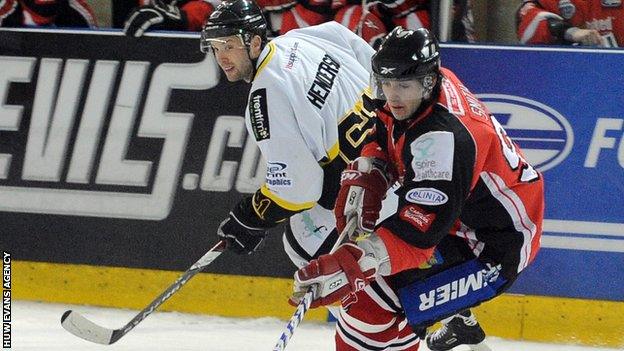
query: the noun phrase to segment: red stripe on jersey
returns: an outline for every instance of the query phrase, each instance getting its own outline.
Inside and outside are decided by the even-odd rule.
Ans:
[[[425,28],[430,29],[431,27],[431,20],[430,22],[429,14],[427,10],[419,10],[414,12],[411,12],[404,16],[395,17],[391,20],[395,25],[403,27],[407,29],[413,30],[421,28]]]
[[[24,24],[29,25],[43,26],[48,25],[54,22],[56,15],[52,16],[43,16],[39,14],[31,8],[22,3],[21,2],[24,19]]]
[[[69,5],[83,17],[90,27],[97,27],[97,21],[95,16],[91,8],[85,0],[70,0]]]
[[[5,0],[1,2],[0,3],[0,20],[6,17],[12,13],[16,7],[18,3],[14,0]],[[0,23],[1,25],[1,20]]]
[[[517,35],[521,43],[530,44],[546,44],[556,42],[558,39],[552,36],[548,26],[547,20],[550,18],[554,18],[561,19],[561,17],[555,13],[547,10],[534,2],[524,4],[520,9],[518,13],[519,19],[517,29]],[[556,10],[551,8],[552,11]]]
[[[457,89],[461,98],[461,102],[466,112],[465,116],[458,116],[458,120],[462,123],[470,134],[475,144],[476,153],[474,171],[471,186],[471,192],[480,179],[484,182],[496,200],[506,209],[513,221],[515,229],[524,236],[520,262],[518,269],[522,270],[535,256],[540,247],[539,240],[541,236],[544,205],[543,204],[543,182],[541,178],[531,182],[524,182],[520,180],[519,168],[512,169],[504,156],[503,146],[491,120],[490,114],[486,107],[462,84],[453,73],[445,69],[441,69],[444,77],[450,81]],[[444,105],[448,105],[445,94],[441,94],[440,103]],[[519,148],[515,145],[518,155],[525,159]],[[472,249],[479,250],[479,244]],[[467,234],[467,239],[471,239]]]
[[[358,5],[348,5],[337,12],[334,18],[334,20],[338,22],[352,31],[355,32],[358,30],[358,26],[360,19],[362,15],[362,7]]]
[[[512,218],[515,229],[522,234],[524,239],[520,255],[520,260],[517,271],[519,272],[525,268],[532,260],[535,256],[539,247],[539,239],[541,236],[541,229],[531,220],[522,200],[519,195],[515,193],[512,189],[508,188],[503,179],[497,174],[490,172],[482,172],[481,177],[492,194],[503,206]],[[538,240],[535,242],[536,236]]]
[[[328,19],[326,15],[307,9],[300,4],[297,4],[296,6],[290,9],[283,13],[282,20],[282,24],[280,30],[280,34],[284,34],[293,29],[297,29],[320,24],[324,22]]]

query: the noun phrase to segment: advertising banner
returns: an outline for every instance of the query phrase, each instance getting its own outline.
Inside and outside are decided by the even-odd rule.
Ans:
[[[128,38],[119,33],[19,30],[0,32],[0,143],[0,207],[3,231],[0,245],[13,253],[16,260],[27,260],[144,268],[185,269],[217,242],[216,230],[220,221],[227,217],[230,208],[244,195],[255,191],[265,176],[258,149],[246,132],[243,119],[248,85],[227,83],[212,56],[201,54],[197,35],[149,36],[140,39]],[[261,255],[244,259],[225,256],[213,264],[208,271],[252,275],[292,275],[293,268],[283,252],[280,235],[273,235],[265,253],[284,265],[269,265]]]
[[[624,50],[538,47],[466,45],[444,45],[442,52],[442,65],[452,69],[473,93],[484,101],[511,138],[518,143],[533,166],[545,174],[546,206],[542,249],[533,265],[515,283],[512,292],[542,295],[552,295],[624,300],[624,187]]]

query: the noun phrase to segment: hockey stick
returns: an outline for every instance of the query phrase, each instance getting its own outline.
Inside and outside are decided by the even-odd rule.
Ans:
[[[64,329],[78,337],[91,342],[100,344],[109,345],[114,343],[124,336],[174,294],[194,276],[211,263],[226,250],[225,241],[220,241],[214,246],[196,262],[162,293],[125,325],[118,329],[111,329],[103,327],[92,322],[77,312],[69,310],[64,313],[61,318],[61,323]]]
[[[296,328],[303,319],[305,314],[310,307],[314,294],[312,289],[310,287],[299,303],[296,310],[283,331],[278,341],[272,351],[283,351],[286,347],[287,344],[292,337]],[[340,244],[348,234],[351,235],[355,228],[357,217],[352,217],[349,221],[346,226],[340,234],[337,240],[330,251],[330,254],[336,251]]]

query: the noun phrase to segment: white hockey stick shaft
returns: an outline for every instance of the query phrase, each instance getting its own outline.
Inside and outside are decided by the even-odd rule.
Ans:
[[[137,325],[166,301],[194,276],[215,260],[219,255],[225,251],[226,245],[225,241],[220,241],[214,246],[196,262],[171,285],[125,325],[121,328],[117,329],[111,329],[100,326],[92,322],[77,312],[70,310],[66,311],[61,318],[61,323],[64,329],[78,337],[91,342],[107,345],[113,344],[133,329]]]
[[[305,314],[309,309],[314,296],[312,288],[310,288],[303,297],[299,303],[295,312],[284,329],[272,351],[281,351],[285,350],[287,344],[292,337],[296,328],[303,319]],[[340,234],[337,240],[330,251],[330,253],[334,253],[340,245],[344,238],[351,235],[356,226],[357,217],[352,217],[348,222],[344,229]]]

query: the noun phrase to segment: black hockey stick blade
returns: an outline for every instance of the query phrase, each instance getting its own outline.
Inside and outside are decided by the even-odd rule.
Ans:
[[[224,241],[220,241],[205,254],[171,285],[123,327],[118,329],[109,329],[96,324],[86,318],[79,313],[71,310],[66,311],[61,318],[61,324],[64,329],[76,336],[91,342],[106,345],[113,344],[129,332],[137,325],[179,290],[189,280],[216,259],[226,248]]]

